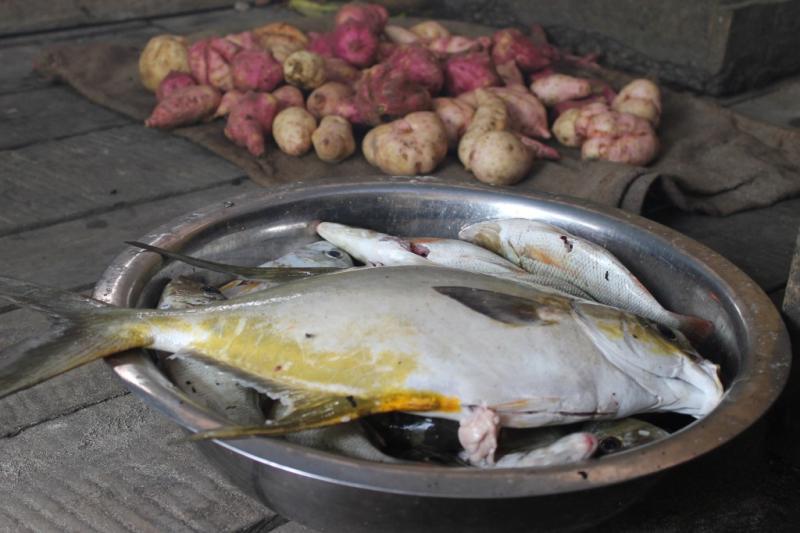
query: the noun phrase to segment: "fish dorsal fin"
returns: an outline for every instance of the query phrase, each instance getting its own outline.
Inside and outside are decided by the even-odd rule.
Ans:
[[[159,254],[164,257],[185,263],[195,267],[222,273],[234,275],[246,279],[256,280],[283,281],[288,281],[342,270],[344,268],[336,267],[249,267],[219,263],[193,257],[136,241],[126,241],[126,244]]]
[[[455,300],[469,308],[490,318],[509,325],[526,325],[537,323],[545,325],[557,322],[557,316],[558,308],[544,301],[483,289],[460,286],[438,286],[432,288],[437,292]]]
[[[279,436],[299,431],[323,427],[348,422],[367,415],[396,411],[455,411],[461,407],[456,399],[442,396],[437,393],[409,392],[389,393],[374,397],[366,398],[318,393],[309,394],[302,403],[297,403],[295,409],[279,419],[269,420],[263,425],[255,426],[231,426],[200,432],[189,438],[192,440],[239,438],[249,436]]]

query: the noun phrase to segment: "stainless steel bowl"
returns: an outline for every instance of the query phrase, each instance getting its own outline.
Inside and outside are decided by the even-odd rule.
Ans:
[[[727,392],[718,409],[662,441],[627,452],[570,466],[535,469],[491,470],[381,464],[349,459],[266,437],[198,444],[210,459],[237,484],[280,514],[323,531],[524,531],[570,529],[594,523],[613,514],[634,500],[658,473],[709,452],[733,439],[761,416],[779,394],[787,378],[791,353],[785,327],[770,300],[750,278],[711,250],[667,228],[628,213],[550,196],[514,193],[484,187],[444,185],[434,178],[401,179],[373,178],[355,183],[289,187],[236,197],[183,216],[140,239],[144,242],[228,262],[255,264],[314,238],[311,221],[330,220],[407,236],[455,236],[463,224],[491,218],[520,217],[548,221],[605,246],[626,263],[668,308],[713,319],[717,333],[700,351],[722,365]],[[134,393],[189,431],[218,427],[221,417],[192,402],[160,373],[149,357],[139,350],[110,358],[108,362]],[[96,286],[95,297],[120,306],[152,305],[166,279],[188,268],[175,263],[164,267],[158,255],[129,249],[115,259]]]

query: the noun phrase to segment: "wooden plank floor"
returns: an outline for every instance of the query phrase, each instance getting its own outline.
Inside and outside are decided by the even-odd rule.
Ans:
[[[46,43],[109,38],[138,43],[159,32],[192,33],[211,26],[230,32],[287,16],[280,8],[262,8],[243,13],[231,9],[0,38],[0,163],[0,273],[77,291],[89,291],[107,263],[126,246],[121,241],[132,239],[178,215],[256,187],[236,167],[185,140],[145,128],[120,115],[91,104],[63,86],[50,84],[32,74],[31,63]],[[283,518],[237,490],[190,446],[173,442],[181,435],[175,426],[131,396],[100,361],[0,401],[0,531],[222,531],[299,533],[310,530]],[[800,523],[792,502],[800,501],[800,474],[790,457],[758,445],[745,468],[728,469],[723,458],[678,470],[638,505],[603,527],[611,531],[712,531]],[[777,298],[785,285],[800,219],[800,198],[722,219],[665,209],[655,219],[695,238],[729,258]],[[733,109],[792,127],[800,110],[787,111],[800,93],[800,81],[789,81],[727,102]],[[33,312],[0,305],[0,349],[46,327],[46,321]]]

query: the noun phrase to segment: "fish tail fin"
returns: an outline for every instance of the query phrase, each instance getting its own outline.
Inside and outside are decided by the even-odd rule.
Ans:
[[[676,320],[678,325],[678,329],[683,333],[691,340],[697,342],[701,342],[709,338],[713,333],[715,329],[713,322],[696,316],[688,315],[674,314]]]
[[[0,276],[0,297],[13,303],[45,313],[51,319],[52,325],[49,331],[43,335],[29,338],[0,351],[0,398],[29,387],[76,367],[107,355],[144,344],[142,336],[136,335],[132,329],[116,327],[126,323],[123,319],[131,312],[109,306],[101,302],[72,293]]]

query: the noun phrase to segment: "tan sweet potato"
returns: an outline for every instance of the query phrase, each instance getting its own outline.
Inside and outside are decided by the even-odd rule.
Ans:
[[[351,124],[344,118],[337,116],[325,116],[322,120],[319,126],[314,132],[311,137],[314,148],[317,155],[322,161],[335,163],[347,158],[355,152],[356,147]]]
[[[172,71],[190,73],[191,71],[189,63],[187,45],[186,41],[183,37],[172,35],[160,35],[150,39],[139,58],[139,73],[142,84],[149,90],[155,92],[163,79]]]
[[[302,89],[311,90],[321,86],[326,80],[326,70],[325,61],[321,55],[305,50],[300,50],[289,55],[283,63],[283,74],[286,82]]]
[[[273,121],[272,134],[277,144],[282,151],[289,155],[300,156],[309,151],[312,145],[311,135],[317,128],[317,121],[307,110],[301,107],[289,107],[279,112]]]
[[[380,168],[383,172],[393,175],[414,175],[427,173],[436,168],[447,155],[447,138],[444,125],[435,113],[426,111],[410,113],[403,118],[375,127],[365,136],[362,146],[363,153],[369,163]]]

